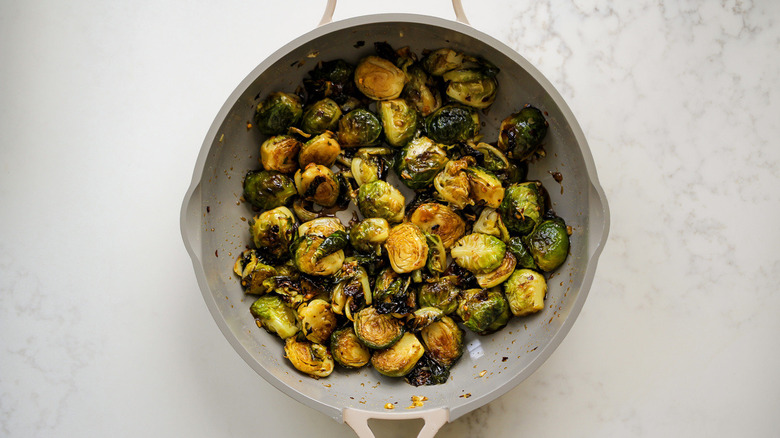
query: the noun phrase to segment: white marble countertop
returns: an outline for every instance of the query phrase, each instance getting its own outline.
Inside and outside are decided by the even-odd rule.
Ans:
[[[317,25],[324,2],[248,2],[11,1],[0,3],[0,130],[3,134],[0,191],[0,436],[300,436],[349,437],[349,429],[287,397],[257,376],[224,340],[203,301],[179,233],[179,210],[201,143],[218,109],[239,82],[268,54]],[[494,2],[464,1],[472,26],[510,45],[542,71],[567,100],[588,138],[611,209],[612,227],[587,303],[566,340],[536,373],[501,398],[443,427],[440,437],[504,436],[780,436],[780,317],[780,255],[780,168],[780,1],[646,1]],[[400,1],[382,9],[352,1],[337,8],[336,19],[373,12],[412,12],[455,18],[447,2]],[[382,434],[410,435],[411,425],[385,427]]]

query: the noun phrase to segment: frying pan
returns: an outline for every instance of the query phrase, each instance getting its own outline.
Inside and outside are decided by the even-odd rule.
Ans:
[[[371,418],[398,419],[421,418],[426,422],[419,436],[431,437],[445,424],[499,397],[523,381],[547,359],[569,331],[584,304],[595,273],[597,261],[608,236],[609,216],[605,195],[598,182],[594,162],[583,133],[570,109],[549,81],[523,57],[499,41],[468,26],[459,0],[453,0],[458,22],[415,14],[378,14],[331,22],[335,0],[329,0],[322,25],[280,48],[261,63],[237,86],[217,115],[204,140],[181,211],[181,230],[204,300],[221,331],[243,359],[265,380],[296,400],[350,426],[362,437],[373,437],[367,421]],[[401,379],[387,378],[366,367],[353,371],[338,369],[327,379],[316,380],[300,374],[285,360],[279,339],[257,327],[248,310],[253,299],[245,297],[237,277],[232,274],[232,264],[250,240],[248,222],[253,212],[240,201],[243,177],[248,170],[256,169],[262,136],[256,129],[247,129],[257,103],[274,90],[292,92],[317,62],[341,58],[353,63],[373,52],[373,42],[386,41],[393,47],[409,46],[414,52],[445,47],[486,58],[500,68],[498,97],[487,114],[482,114],[484,141],[495,141],[500,121],[529,102],[544,111],[550,125],[544,146],[547,155],[530,166],[529,179],[540,180],[549,191],[553,208],[572,228],[570,255],[549,280],[544,310],[531,316],[512,319],[506,328],[490,336],[466,334],[464,355],[451,371],[451,378],[446,384],[415,388]],[[413,395],[428,398],[421,407],[410,408]]]

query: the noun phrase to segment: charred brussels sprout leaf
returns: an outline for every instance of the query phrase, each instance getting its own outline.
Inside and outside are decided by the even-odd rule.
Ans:
[[[475,276],[480,287],[485,288],[491,288],[499,285],[507,279],[512,274],[515,269],[516,264],[516,260],[512,252],[506,251],[501,264],[495,270],[485,273],[475,275]]]
[[[271,209],[288,204],[291,198],[297,193],[292,179],[280,173],[272,171],[251,171],[246,174],[243,186],[245,199],[256,208],[263,210]]]
[[[507,251],[512,253],[516,259],[516,267],[521,268],[536,270],[539,270],[530,252],[520,237],[511,237],[507,243]]]
[[[472,108],[460,105],[446,105],[426,117],[425,122],[425,126],[427,135],[436,142],[448,145],[472,139],[479,134],[480,122],[478,113]]]
[[[417,309],[408,316],[407,321],[407,327],[412,331],[416,333],[422,330],[445,316],[443,311],[441,309],[434,307],[424,307]]]
[[[443,170],[448,160],[447,154],[443,147],[426,137],[420,137],[413,140],[402,149],[396,161],[396,170],[401,181],[410,188],[415,190],[429,186],[438,173]]]
[[[537,312],[544,308],[544,300],[547,289],[547,284],[542,274],[529,269],[517,269],[504,284],[504,290],[512,313],[517,316],[525,315]]]
[[[241,279],[241,284],[247,294],[261,295],[269,292],[268,288],[263,285],[264,280],[270,277],[277,275],[277,270],[273,267],[262,262],[258,257],[256,251],[252,249],[248,249],[243,252],[236,261],[234,265],[234,273],[238,275]]]
[[[359,108],[349,112],[339,120],[338,141],[342,147],[350,147],[371,146],[379,143],[382,132],[382,125],[376,115],[365,109]]]
[[[357,202],[360,211],[365,218],[382,218],[391,223],[396,223],[402,221],[404,216],[406,200],[400,191],[385,181],[379,180],[360,186],[358,191]]]
[[[340,107],[334,100],[327,98],[316,102],[305,110],[302,116],[301,125],[302,130],[309,134],[320,134],[326,131],[331,131],[336,129],[338,125],[338,121],[342,114]]]
[[[540,110],[531,106],[526,106],[517,113],[511,115],[501,122],[498,143],[499,148],[510,153],[511,157],[518,160],[526,160],[532,157],[539,147],[547,132],[548,124]]]
[[[370,361],[371,353],[369,349],[360,343],[351,326],[334,331],[331,337],[330,345],[331,353],[335,361],[345,368],[359,368],[365,366]]]
[[[304,236],[296,238],[290,247],[294,262],[297,268],[302,272],[306,274],[318,276],[329,276],[334,274],[339,271],[344,261],[345,257],[343,250],[337,251],[320,259],[317,258],[317,251],[326,238],[315,234],[309,234]]]
[[[499,289],[493,288],[491,289],[473,289],[465,291],[463,296],[460,301],[457,313],[466,327],[477,334],[482,335],[492,333],[504,327],[507,323],[511,315],[507,301]]]
[[[341,147],[331,131],[326,131],[319,135],[313,137],[304,143],[298,155],[298,163],[301,169],[305,169],[309,163],[313,163],[327,167],[331,167],[335,162],[341,151]]]
[[[382,374],[391,377],[400,377],[409,373],[424,354],[424,347],[413,333],[405,333],[399,340],[388,348],[373,353],[371,360],[372,367]]]
[[[311,201],[323,206],[328,207],[334,206],[337,202],[339,195],[339,183],[332,171],[324,166],[311,163],[302,171],[300,168],[296,173],[294,179],[297,192],[304,200]]]
[[[368,56],[360,61],[355,70],[354,79],[357,89],[367,97],[374,100],[385,100],[398,98],[403,90],[407,80],[404,72],[397,67],[391,62],[377,56]]]
[[[351,96],[357,91],[354,88],[353,77],[354,67],[350,64],[340,59],[320,63],[316,68],[309,72],[309,78],[302,80],[310,102],[314,102],[326,98],[331,98],[341,106],[355,98]]]
[[[292,364],[296,369],[314,378],[325,377],[329,376],[332,372],[335,364],[329,351],[325,346],[307,341],[298,341],[293,338],[288,338],[284,345],[285,356]]]
[[[255,317],[257,324],[270,333],[276,334],[283,339],[289,338],[299,332],[295,311],[287,306],[281,298],[274,294],[266,294],[257,299],[250,307],[251,314]]]
[[[449,369],[431,358],[429,354],[425,353],[417,363],[410,373],[405,376],[406,381],[413,386],[434,385],[446,383],[449,377]]]
[[[330,338],[337,325],[337,320],[336,316],[331,309],[331,304],[323,299],[318,298],[302,304],[298,307],[297,311],[302,333],[308,340],[317,344],[325,344]]]
[[[390,154],[391,149],[387,148],[373,147],[359,149],[351,161],[350,168],[353,177],[358,186],[385,178],[389,167],[385,158],[385,156]]]
[[[406,145],[415,135],[418,129],[419,120],[418,116],[418,112],[403,99],[392,99],[378,102],[377,107],[377,112],[382,123],[385,140],[389,145],[397,147]]]
[[[345,248],[349,243],[347,232],[339,230],[334,232],[327,237],[325,239],[317,249],[314,254],[314,260],[318,261],[327,256]]]
[[[543,199],[540,192],[540,183],[533,181],[510,185],[507,189],[503,200],[498,208],[498,210],[505,225],[509,230],[522,236],[528,234],[540,222],[542,213]]]
[[[389,314],[380,314],[372,307],[366,307],[357,313],[354,318],[354,332],[362,344],[373,349],[381,349],[389,347],[398,341],[402,336],[404,332],[404,328],[400,321]]]
[[[432,52],[422,59],[422,67],[430,74],[434,76],[440,76],[463,65],[464,59],[463,55],[449,48],[443,48]]]
[[[296,139],[289,135],[278,135],[270,138],[263,143],[260,148],[262,164],[265,170],[276,171],[283,173],[293,173],[297,168],[296,157],[301,147],[301,143]]]
[[[427,270],[434,275],[442,274],[446,269],[447,253],[441,239],[437,234],[425,233],[426,240],[429,250],[426,265]]]
[[[461,238],[452,248],[450,254],[458,265],[476,274],[485,273],[492,271],[499,267],[503,260],[506,250],[505,244],[499,239],[493,236],[479,233],[472,233]]]
[[[275,135],[287,133],[289,127],[297,125],[301,118],[303,113],[301,101],[296,95],[282,92],[277,92],[271,94],[262,102],[257,106],[255,116],[255,122],[261,133],[268,135]]]
[[[537,265],[541,270],[549,272],[554,270],[563,264],[568,254],[569,248],[569,238],[566,225],[561,218],[543,220],[526,238],[527,246]]]
[[[450,367],[461,357],[463,348],[463,332],[454,321],[452,318],[445,316],[440,321],[434,322],[423,329],[420,334],[423,343],[429,355],[439,363],[447,367]]]
[[[416,299],[413,291],[409,289],[410,279],[408,276],[401,276],[390,268],[385,268],[378,275],[375,282],[373,294],[373,304],[379,314],[388,314],[405,315],[413,311]]]
[[[409,221],[395,226],[391,229],[385,245],[392,268],[398,273],[408,273],[422,268],[426,265],[429,249],[426,239],[425,233],[418,227]]]
[[[436,81],[427,75],[423,68],[416,64],[414,64],[407,69],[407,75],[409,79],[402,93],[402,97],[416,108],[422,116],[426,116],[441,107],[442,103],[441,95],[437,87]]]
[[[381,246],[388,238],[390,229],[389,224],[386,219],[378,218],[368,218],[353,226],[350,231],[349,237],[351,245],[357,252],[366,254],[370,253],[381,254]]]
[[[250,229],[254,245],[264,254],[276,260],[283,260],[288,258],[288,248],[294,236],[295,230],[295,218],[292,212],[286,207],[278,207],[274,209],[266,211],[255,217],[252,222]]]
[[[451,276],[443,276],[431,283],[425,283],[420,289],[418,293],[418,303],[419,307],[435,307],[441,309],[444,314],[452,314],[457,308],[460,291],[456,284],[456,279]]]
[[[298,228],[298,235],[302,237],[308,235],[316,235],[325,238],[339,231],[346,231],[340,220],[336,217],[321,217],[302,223]]]
[[[440,239],[445,249],[449,249],[459,239],[465,234],[466,225],[464,220],[454,211],[448,206],[436,203],[425,203],[418,206],[414,211],[410,217],[410,222],[420,227],[423,231],[437,235]]]

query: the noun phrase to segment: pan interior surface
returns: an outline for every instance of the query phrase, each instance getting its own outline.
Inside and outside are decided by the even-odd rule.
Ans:
[[[592,279],[593,246],[598,244],[590,234],[595,225],[589,212],[594,195],[590,155],[579,127],[556,91],[523,58],[499,42],[464,25],[430,17],[401,14],[385,14],[342,21],[320,27],[285,46],[260,65],[236,90],[218,115],[201,151],[200,196],[193,201],[200,221],[200,266],[199,279],[205,300],[223,332],[242,357],[267,381],[296,399],[339,420],[346,407],[380,412],[388,402],[405,411],[412,396],[427,396],[423,409],[448,408],[451,420],[498,397],[528,377],[556,348],[580,311]],[[258,102],[273,91],[293,92],[316,63],[341,58],[353,63],[374,52],[373,42],[386,41],[395,48],[408,46],[419,55],[425,50],[446,47],[486,58],[500,68],[498,98],[486,114],[481,112],[483,141],[495,142],[501,120],[529,103],[545,112],[550,125],[544,148],[547,156],[531,164],[528,178],[540,180],[550,193],[553,209],[572,227],[571,252],[565,264],[549,279],[545,310],[531,316],[513,318],[506,328],[490,336],[477,336],[467,331],[464,355],[452,369],[450,382],[439,386],[413,387],[402,380],[383,377],[369,367],[351,372],[338,367],[329,378],[317,380],[298,373],[283,356],[282,341],[257,327],[248,310],[254,298],[243,294],[238,278],[231,272],[234,261],[251,241],[248,224],[254,212],[241,199],[243,178],[247,171],[259,168],[259,147],[264,138],[257,130],[248,128]],[[550,172],[559,172],[563,178],[559,184]]]

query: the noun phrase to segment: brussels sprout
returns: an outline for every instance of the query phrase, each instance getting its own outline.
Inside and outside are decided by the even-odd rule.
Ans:
[[[398,147],[406,145],[415,135],[419,126],[418,112],[403,99],[393,99],[391,100],[381,101],[377,103],[377,112],[382,123],[385,141],[392,146]]]
[[[390,229],[387,220],[380,218],[368,218],[351,227],[349,236],[351,245],[357,252],[364,253],[370,253],[381,254],[381,246],[388,238]]]
[[[459,359],[462,354],[463,348],[463,332],[454,321],[452,318],[445,316],[439,321],[433,323],[422,329],[420,336],[427,352],[433,359],[447,367],[451,367]]]
[[[480,287],[485,288],[489,288],[497,286],[506,280],[514,272],[516,264],[516,260],[512,252],[506,251],[501,264],[495,270],[485,273],[475,275],[475,276]]]
[[[425,353],[417,363],[410,373],[404,376],[406,381],[413,386],[434,385],[446,383],[449,377],[449,369],[445,366],[432,359],[429,354]]]
[[[445,316],[443,311],[436,307],[423,307],[416,310],[407,317],[407,327],[414,332],[419,332],[433,323],[440,320],[441,318]]]
[[[382,125],[378,118],[371,112],[365,109],[359,108],[349,112],[339,120],[338,140],[341,147],[350,147],[371,146],[379,143],[382,132]]]
[[[447,257],[447,252],[439,236],[435,234],[425,233],[426,241],[429,249],[426,263],[426,267],[431,274],[436,275],[443,273],[446,269]]]
[[[344,231],[337,231],[327,236],[314,253],[314,260],[318,261],[327,256],[345,248],[349,245],[348,234]]]
[[[264,279],[263,286],[270,291],[272,291],[281,298],[284,303],[289,307],[294,308],[308,299],[313,298],[313,295],[307,293],[312,291],[305,291],[302,285],[302,279],[297,276],[281,275],[278,275]]]
[[[331,295],[331,303],[334,313],[347,317],[350,321],[354,321],[354,316],[363,306],[372,304],[372,294],[368,274],[354,259],[348,259],[343,265],[337,277],[339,281],[333,289]]]
[[[296,193],[295,186],[292,179],[282,174],[272,171],[249,171],[245,177],[243,185],[243,195],[246,200],[255,207],[264,210],[272,209],[281,206],[286,205]]]
[[[417,207],[410,217],[410,222],[420,227],[423,231],[437,235],[440,239],[445,249],[449,249],[453,244],[465,234],[465,221],[454,211],[448,206],[436,203],[424,203]]]
[[[498,143],[498,148],[505,151],[509,151],[511,157],[518,160],[525,160],[531,158],[538,149],[547,132],[548,124],[541,111],[534,107],[527,105],[517,113],[510,115],[501,122]]]
[[[448,72],[461,66],[464,61],[463,55],[449,48],[442,48],[428,54],[422,61],[423,68],[430,74],[436,76],[441,76]]]
[[[325,344],[330,338],[337,325],[337,320],[336,316],[331,309],[331,304],[323,299],[317,298],[298,306],[297,312],[301,327],[301,333],[310,341],[317,344]]]
[[[289,338],[299,332],[295,311],[285,304],[280,296],[273,294],[266,294],[257,299],[250,307],[250,311],[256,320],[256,323],[270,333],[276,334],[283,339]]]
[[[443,147],[426,137],[420,137],[413,140],[402,149],[399,156],[396,161],[395,167],[401,181],[411,189],[418,189],[429,186],[438,173],[443,170],[448,160],[446,152]]]
[[[489,207],[485,207],[480,214],[477,220],[473,225],[472,230],[479,233],[488,234],[497,237],[506,243],[510,238],[509,233],[503,222],[499,213],[494,209]]]
[[[498,208],[498,210],[505,225],[510,231],[523,235],[528,234],[541,220],[543,200],[540,191],[541,183],[534,181],[524,183],[512,184],[507,189],[503,200]]]
[[[371,352],[368,348],[361,344],[352,327],[349,326],[344,328],[334,331],[331,337],[330,348],[332,356],[337,363],[346,368],[359,368],[365,366],[370,360],[371,356]]]
[[[416,302],[414,291],[409,288],[411,278],[407,276],[402,277],[391,268],[385,268],[379,274],[376,279],[373,292],[374,306],[379,314],[387,314],[391,313],[397,316],[406,315],[414,310]]]
[[[442,103],[441,95],[437,87],[437,82],[427,75],[423,68],[416,64],[407,68],[406,72],[409,79],[402,93],[402,97],[408,102],[415,107],[422,116],[426,116],[441,107]]]
[[[263,284],[264,280],[270,277],[277,275],[277,270],[272,266],[265,264],[259,259],[255,250],[251,249],[247,249],[239,256],[234,265],[234,271],[241,279],[241,284],[247,294],[261,295],[270,291]]]
[[[472,108],[466,106],[450,104],[440,108],[425,118],[425,126],[427,135],[436,142],[450,145],[462,141],[466,141],[474,138],[479,134],[480,122],[478,113]]]
[[[342,105],[355,99],[351,95],[356,92],[354,85],[353,78],[354,67],[350,64],[340,59],[319,63],[309,74],[310,78],[303,79],[303,83],[305,88],[310,102],[317,101],[326,98],[330,98]]]
[[[316,102],[307,108],[302,115],[301,126],[303,131],[309,134],[320,134],[326,131],[336,130],[338,122],[342,114],[340,107],[335,101],[329,98],[324,99]]]
[[[400,321],[389,314],[379,314],[374,307],[366,307],[358,312],[354,317],[354,332],[362,344],[373,349],[381,349],[389,347],[398,341],[404,335],[404,328]]]
[[[316,235],[325,238],[339,231],[346,231],[340,220],[336,217],[321,217],[302,223],[298,228],[298,236],[303,237],[309,235]]]
[[[447,72],[443,75],[443,79],[448,83],[446,94],[453,100],[465,105],[476,108],[483,109],[489,107],[495,100],[497,94],[498,84],[495,78],[481,69],[458,69]]]
[[[302,272],[306,274],[318,276],[329,276],[335,274],[341,268],[345,258],[343,250],[338,251],[319,259],[317,257],[317,251],[326,238],[315,234],[308,234],[304,236],[296,238],[290,247],[296,267]]]
[[[547,272],[552,271],[562,265],[568,255],[569,247],[569,238],[566,226],[562,219],[558,218],[544,220],[538,224],[530,234],[526,237],[525,242],[538,267],[542,270]]]
[[[465,157],[461,159],[449,161],[445,167],[434,179],[434,187],[439,197],[453,207],[459,209],[464,209],[467,205],[471,205],[475,202],[470,198],[470,182],[465,170],[469,165],[473,164],[473,157]]]
[[[458,265],[476,274],[489,272],[495,270],[502,263],[506,250],[505,244],[500,239],[486,234],[478,233],[472,233],[458,240],[451,250],[450,254]]]
[[[371,148],[362,148],[357,151],[351,162],[350,169],[355,182],[360,186],[377,180],[384,179],[388,169],[388,165],[383,155],[387,155],[388,150],[384,148],[369,147]]]
[[[262,164],[265,170],[276,171],[283,173],[290,173],[295,171],[297,167],[295,158],[301,147],[301,143],[296,139],[289,135],[278,135],[268,138],[261,146],[260,151]]]
[[[506,296],[512,313],[517,316],[525,315],[537,312],[544,308],[544,300],[547,289],[547,284],[542,274],[529,269],[517,269],[503,285]]]
[[[374,100],[382,100],[395,99],[399,97],[407,80],[404,72],[397,67],[391,62],[377,56],[368,56],[360,61],[355,69],[354,78],[355,84],[358,90],[366,96]]]
[[[456,284],[456,280],[454,276],[443,276],[431,283],[425,283],[420,289],[417,296],[419,307],[435,307],[442,310],[444,314],[452,314],[457,308],[460,291]]]
[[[377,180],[359,187],[357,198],[357,204],[362,215],[366,218],[383,218],[392,223],[396,223],[402,221],[405,213],[405,204],[406,200],[400,191],[385,181]]]
[[[371,359],[372,366],[381,374],[391,377],[400,377],[406,375],[413,369],[417,362],[423,355],[425,351],[423,346],[414,334],[410,333],[406,333],[395,343],[387,349],[374,352]]]
[[[494,288],[490,289],[474,289],[466,290],[461,298],[457,312],[466,327],[477,334],[482,335],[488,334],[496,331],[504,327],[511,316],[508,303],[500,289]]]
[[[429,249],[426,239],[425,233],[417,226],[410,222],[406,222],[395,226],[391,229],[385,245],[388,255],[389,260],[394,271],[398,273],[408,273],[420,269],[426,265]]]
[[[298,155],[298,163],[301,169],[305,169],[310,162],[330,168],[335,162],[341,151],[341,147],[331,131],[326,131],[314,137],[304,143]]]
[[[512,253],[516,259],[516,264],[518,268],[522,268],[535,270],[539,270],[529,250],[523,242],[521,237],[511,237],[506,243],[507,247],[507,251]]]
[[[293,338],[288,338],[284,345],[285,356],[292,364],[296,369],[314,378],[325,377],[329,376],[333,371],[335,364],[329,351],[325,346],[307,341],[299,341]]]
[[[311,201],[323,206],[328,207],[335,205],[338,199],[339,193],[339,183],[334,175],[329,168],[321,165],[311,163],[303,170],[299,169],[295,174],[294,179],[298,194],[305,200]]]
[[[257,106],[254,118],[258,128],[263,134],[270,135],[285,134],[291,126],[297,125],[301,118],[303,112],[301,102],[297,95],[280,92],[276,92],[271,94],[262,102]]]
[[[480,142],[474,146],[474,149],[482,154],[480,161],[481,166],[487,170],[495,174],[499,174],[508,170],[512,165],[504,154],[497,148],[487,143]]]
[[[471,198],[478,203],[483,204],[492,208],[498,208],[502,201],[505,195],[505,190],[497,177],[487,170],[474,166],[465,169],[469,182]]]
[[[253,242],[256,248],[260,249],[264,255],[267,255],[276,260],[285,260],[288,256],[288,247],[294,236],[295,230],[295,217],[291,211],[286,207],[278,207],[272,210],[268,210],[253,218],[250,229]]]

